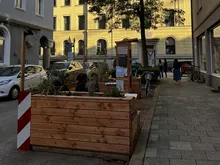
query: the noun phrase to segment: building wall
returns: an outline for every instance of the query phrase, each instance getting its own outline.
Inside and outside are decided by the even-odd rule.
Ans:
[[[47,29],[53,29],[53,20],[51,19],[53,16],[53,0],[44,0],[44,12],[43,16],[40,16],[36,15],[35,8],[35,4],[36,0],[24,0],[26,1],[26,5],[25,10],[20,9],[15,7],[15,0],[2,0],[0,3],[0,16],[7,17],[9,18],[9,21],[13,19],[16,20],[33,25],[43,27]]]
[[[220,1],[218,0],[208,0],[210,1],[203,0],[199,0],[201,1],[201,5],[199,5],[198,1],[194,1],[192,0],[192,10],[193,28],[194,50],[195,64],[201,68],[200,70],[203,74],[205,80],[208,85],[212,85],[215,89],[220,87],[220,72],[218,68],[219,68],[220,64],[220,16],[219,18],[220,12]]]
[[[170,27],[160,26],[155,30],[146,30],[146,35],[147,39],[158,38],[160,39],[158,43],[157,50],[159,59],[164,57],[172,59],[177,57],[182,59],[188,60],[192,60],[192,51],[191,28],[191,19],[190,4],[190,0],[180,0],[179,7],[185,11],[185,15],[184,16],[186,20],[184,26],[180,26]],[[83,14],[83,5],[78,5],[78,0],[72,0],[71,6],[63,6],[62,2],[57,0],[57,5],[54,9],[54,15],[57,21],[56,26],[56,30],[54,33],[54,38],[56,46],[56,55],[63,54],[64,50],[64,46],[63,42],[70,37],[71,39],[75,38],[75,52],[78,53],[78,41],[84,39],[84,35],[82,30],[78,30],[78,16]],[[128,38],[136,38],[141,39],[140,32],[131,30],[127,30],[122,28],[114,29],[112,33],[109,33],[109,29],[103,29],[105,30],[98,29],[98,22],[94,21],[95,16],[89,13],[88,20],[88,56],[96,56],[97,42],[98,39],[105,39],[107,42],[107,56],[115,56],[115,41],[119,41]],[[173,37],[176,41],[176,54],[171,56],[172,55],[165,55],[165,41],[167,37]],[[63,16],[71,16],[71,26],[70,31],[64,31],[64,23]],[[139,52],[138,49],[138,45],[133,44],[133,57],[138,57]],[[170,4],[170,0],[164,0],[164,7],[169,8],[174,8],[174,4]],[[177,9],[178,5],[175,5]]]

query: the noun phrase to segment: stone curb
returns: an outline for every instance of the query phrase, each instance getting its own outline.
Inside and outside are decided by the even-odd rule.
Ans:
[[[159,85],[158,85],[154,92],[154,94],[151,105],[150,106],[146,116],[143,123],[140,133],[139,138],[137,142],[136,146],[130,161],[129,164],[130,165],[143,165],[145,157],[145,154],[149,137],[152,123],[154,113],[156,106],[157,101],[159,92]]]

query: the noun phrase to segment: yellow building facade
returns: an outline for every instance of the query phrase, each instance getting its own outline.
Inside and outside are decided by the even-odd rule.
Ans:
[[[153,65],[154,61],[153,57],[160,59],[167,58],[168,61],[177,58],[180,60],[192,61],[192,48],[191,25],[191,15],[190,0],[182,0],[174,4],[170,3],[170,0],[164,0],[164,7],[173,10],[171,9],[179,8],[185,11],[185,16],[184,14],[185,21],[184,25],[179,26],[172,23],[169,25],[163,25],[159,26],[156,30],[151,29],[146,31],[147,43],[149,47],[149,57],[149,64]],[[57,0],[54,9],[54,26],[55,30],[54,32],[55,50],[54,55],[61,55],[66,54],[65,47],[65,42],[69,39],[75,42],[72,52],[76,54],[75,59],[82,59],[82,47],[85,37],[84,32],[86,31],[82,29],[83,23],[82,18],[85,13],[85,5],[80,4],[81,0],[70,0],[66,5],[64,0]],[[135,31],[127,29],[122,27],[122,24],[120,28],[110,31],[108,27],[104,28],[98,23],[100,22],[94,20],[97,16],[90,13],[88,15],[87,42],[87,60],[99,60],[105,57],[109,59],[111,63],[115,56],[115,41],[120,41],[124,39],[128,39],[135,38],[141,39],[140,32]],[[132,45],[132,57],[142,62],[141,53],[141,42]],[[105,50],[101,48],[104,44]]]

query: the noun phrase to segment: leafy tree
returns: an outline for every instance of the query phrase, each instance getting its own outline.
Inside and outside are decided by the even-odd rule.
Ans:
[[[157,25],[163,24],[173,18],[169,18],[164,19],[166,12],[170,11],[170,10],[163,7],[163,0],[90,0],[88,1],[91,6],[89,10],[89,12],[93,13],[99,17],[105,15],[105,19],[109,24],[109,28],[112,29],[118,28],[122,21],[122,19],[126,18],[130,20],[130,26],[127,28],[130,28],[134,30],[141,31],[142,51],[144,66],[148,66],[148,62],[147,49],[146,40],[145,29],[149,29],[151,28],[155,29],[159,26]],[[173,15],[174,13],[175,23],[179,25],[183,24],[185,20],[183,17],[184,13],[184,11],[180,9],[172,9]],[[172,4],[173,3],[180,0],[170,0]]]

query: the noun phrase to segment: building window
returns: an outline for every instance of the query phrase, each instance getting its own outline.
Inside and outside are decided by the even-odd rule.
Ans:
[[[53,17],[53,29],[56,30],[56,17]]]
[[[213,67],[213,73],[215,73],[220,74],[220,25],[218,26],[217,27],[213,29],[212,34],[212,51],[213,57],[212,55]]]
[[[175,48],[176,50],[175,45],[175,39],[171,37],[170,37],[168,38],[167,38],[165,42],[166,50],[166,54],[175,54],[175,50],[176,52]]]
[[[100,38],[97,42],[97,55],[107,55],[107,42],[105,40],[101,39]]]
[[[66,31],[70,30],[70,16],[64,16],[64,30]]]
[[[64,0],[64,6],[70,6],[70,0]]]
[[[4,63],[4,51],[5,39],[4,34],[0,29],[0,63]]]
[[[79,16],[78,17],[78,21],[79,27],[78,25],[79,29],[80,30],[85,30],[85,16],[83,15]]]
[[[105,15],[101,15],[99,18],[98,24],[98,28],[101,29],[106,29],[106,19]]]
[[[64,50],[63,48],[64,52],[64,55],[68,55],[68,40],[65,40],[63,43],[63,44]]]
[[[44,0],[36,0],[36,14],[42,16],[43,16],[44,12]]]
[[[79,40],[78,43],[78,55],[83,55],[84,49],[84,41],[83,40]]]
[[[122,28],[125,28],[126,29],[130,27],[130,23],[129,18],[126,18],[122,20]]]
[[[57,5],[57,4],[56,0],[54,0],[54,7],[58,6]]]
[[[202,70],[206,70],[206,46],[205,42],[206,38],[207,37],[203,36],[199,38],[198,39],[198,46],[199,60],[199,65],[201,69]]]
[[[85,0],[79,0],[79,5],[83,5],[85,2]]]
[[[26,7],[26,0],[15,0],[15,7],[17,8],[24,9],[25,11]]]
[[[175,15],[175,14],[174,10],[165,10],[165,20],[164,21],[166,26],[169,27],[174,26],[175,17],[174,19]]]
[[[55,55],[56,51],[56,46],[54,41],[53,43],[53,47],[51,49],[51,55]]]

